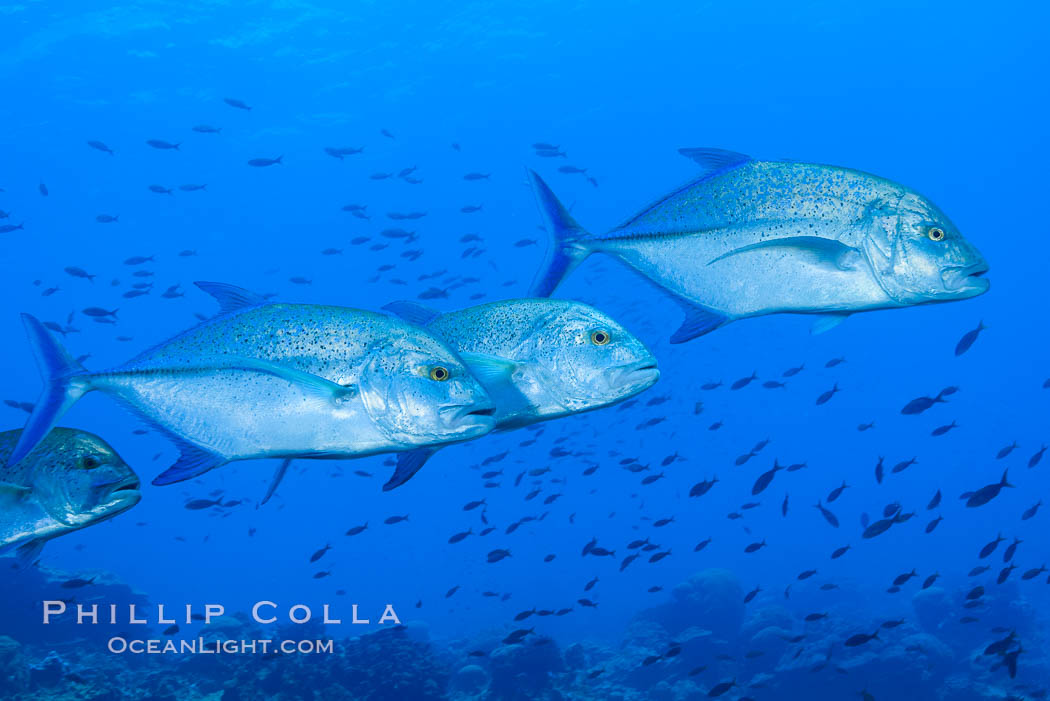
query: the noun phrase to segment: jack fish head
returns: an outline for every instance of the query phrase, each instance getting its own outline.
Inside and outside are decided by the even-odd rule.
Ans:
[[[373,347],[363,370],[360,382],[361,399],[372,422],[393,441],[409,445],[428,445],[467,440],[489,433],[495,425],[494,405],[483,387],[467,369],[461,359],[446,345],[423,330],[406,326],[403,334],[392,334],[384,342]]]
[[[72,429],[56,428],[25,460],[32,465],[31,481],[34,496],[51,517],[64,525],[80,528],[113,517],[137,504],[141,498],[139,477],[106,442],[90,433]]]
[[[878,202],[870,208],[872,224],[865,242],[866,252],[878,282],[890,298],[902,306],[964,299],[981,295],[989,289],[990,282],[981,276],[990,268],[976,247],[966,240],[948,217],[929,200],[914,192],[904,191],[900,196]]]
[[[538,402],[537,409],[541,415],[586,411],[621,401],[652,386],[660,377],[656,359],[641,341],[608,316],[588,305],[571,303],[540,320],[523,340],[514,354],[514,358],[526,360],[520,373],[531,374],[531,378],[514,378],[515,385],[530,380],[541,387],[543,400]]]

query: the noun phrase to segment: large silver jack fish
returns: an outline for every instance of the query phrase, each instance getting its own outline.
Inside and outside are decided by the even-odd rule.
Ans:
[[[828,315],[816,323],[814,332],[829,329],[851,313],[965,299],[988,291],[987,262],[944,213],[922,195],[886,179],[847,168],[785,161],[758,161],[739,153],[715,149],[680,149],[707,170],[701,177],[679,188],[604,235],[592,235],[580,227],[539,176],[530,171],[531,181],[548,230],[554,239],[544,269],[534,285],[533,295],[550,296],[564,277],[592,253],[605,253],[623,262],[671,294],[685,311],[686,319],[670,340],[682,344],[739,318],[787,312]]]
[[[382,314],[341,307],[268,303],[263,297],[234,286],[201,282],[196,285],[220,301],[220,314],[120,366],[104,372],[88,372],[68,354],[33,316],[22,315],[44,379],[44,390],[8,462],[14,465],[31,451],[72,404],[89,391],[100,390],[114,397],[171,439],[182,450],[180,459],[152,482],[158,486],[189,479],[231,461],[258,458],[353,458],[475,438],[492,430],[493,405],[484,389],[447,345],[424,330]]]
[[[45,543],[55,538],[112,518],[136,505],[141,497],[139,480],[135,473],[105,441],[89,432],[57,427],[25,458],[12,464],[0,464],[0,552],[13,549],[20,565],[29,565],[38,557]],[[0,432],[0,462],[6,463],[20,436],[21,430]]]
[[[518,299],[488,303],[445,314],[413,302],[401,301],[386,305],[384,309],[438,336],[456,351],[487,391],[494,404],[495,430],[504,431],[613,405],[639,393],[656,383],[660,376],[656,360],[641,341],[604,313],[579,302],[547,299]],[[382,489],[390,490],[410,479],[441,446],[433,445],[398,454],[395,473]],[[272,496],[288,469],[287,461],[278,468],[263,504]]]

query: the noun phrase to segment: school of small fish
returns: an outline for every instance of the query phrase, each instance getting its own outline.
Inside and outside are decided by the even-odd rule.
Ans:
[[[817,314],[814,332],[827,331],[851,314],[972,298],[988,291],[987,262],[938,206],[908,187],[848,168],[784,161],[760,161],[736,152],[707,148],[680,149],[703,169],[702,174],[603,235],[586,233],[537,173],[528,176],[552,243],[529,299],[512,298],[445,312],[422,305],[480,280],[442,270],[418,276],[418,301],[393,301],[380,311],[288,303],[225,283],[197,282],[220,306],[217,314],[109,370],[90,371],[56,339],[75,332],[76,312],[60,322],[22,315],[44,382],[37,402],[7,399],[7,406],[30,414],[24,429],[0,434],[0,550],[12,549],[23,564],[34,562],[46,541],[113,517],[140,502],[139,479],[111,448],[95,435],[54,426],[79,398],[94,390],[110,395],[179,448],[180,458],[152,481],[157,486],[190,480],[233,461],[270,457],[282,460],[263,504],[272,499],[294,460],[344,459],[383,454],[394,471],[383,490],[402,486],[439,450],[498,431],[526,430],[523,449],[536,444],[549,421],[617,405],[624,412],[661,378],[657,360],[643,342],[607,314],[583,303],[549,298],[564,278],[593,253],[602,253],[627,265],[671,296],[686,314],[670,343],[687,342],[738,319],[783,313]],[[483,489],[521,489],[523,501],[552,506],[563,494],[564,472],[581,463],[580,477],[589,478],[611,461],[647,487],[665,479],[682,482],[687,500],[711,501],[719,477],[684,470],[685,458],[669,450],[658,469],[614,447],[606,455],[565,445],[563,436],[548,451],[552,466],[526,468],[512,478],[499,465],[509,453],[493,453],[475,465]],[[870,476],[843,480],[803,511],[841,536],[829,556],[835,561],[894,528],[933,533],[942,520],[940,488],[925,505],[888,503],[878,514],[860,513],[858,527],[849,526],[835,513],[862,478],[878,485],[919,463],[918,457],[878,458]],[[680,555],[659,543],[656,530],[625,544],[586,540],[579,555],[618,562],[618,573]],[[407,262],[423,257],[419,232],[402,228],[427,216],[426,210],[386,211],[393,225],[348,241],[380,252],[397,241]],[[495,524],[483,497],[462,506],[479,523],[447,537],[450,546],[479,537],[507,538],[526,523],[544,521],[549,511]],[[1016,633],[999,627],[980,658],[1015,677],[1023,646]],[[807,464],[773,458],[756,471],[748,500],[785,484]],[[597,608],[597,575],[575,600],[523,609],[512,622]],[[807,367],[802,364],[761,379],[757,372],[728,384],[724,391],[782,390]],[[983,507],[1014,486],[1005,468],[1000,478],[954,495],[967,508]],[[134,283],[122,296],[129,300],[153,294],[152,254],[125,258]],[[1002,585],[1020,566],[1024,582],[1047,574],[1046,564],[1013,564],[1023,541],[1014,537],[995,580]],[[917,416],[949,403],[960,387],[950,386],[906,401],[899,414]],[[247,502],[217,491],[185,501],[187,510],[222,514]],[[941,575],[916,568],[886,580],[891,595],[910,586],[932,587]],[[208,196],[207,182],[177,185],[148,184],[146,190],[165,197]],[[884,642],[904,619],[844,638],[846,648]],[[986,588],[971,587],[956,622],[977,624]],[[372,173],[370,180],[421,184],[416,166]],[[294,154],[251,157],[248,168],[294,168]],[[85,305],[79,314],[99,324],[118,324],[118,309]],[[741,551],[757,557],[776,546],[773,535],[753,536]],[[953,354],[968,353],[986,329],[983,320],[959,339]],[[485,253],[481,235],[464,234],[462,259],[473,260]],[[323,145],[321,152],[341,163],[351,159],[365,147]],[[190,143],[151,137],[145,147],[177,155]],[[740,454],[733,467],[765,459],[768,438]],[[483,559],[491,566],[515,556],[507,542],[496,543]],[[568,158],[560,145],[536,142],[532,154],[541,159]],[[0,209],[0,235],[26,231],[26,224]],[[843,387],[834,382],[809,402],[833,406]],[[99,274],[71,264],[63,273],[90,286]],[[91,138],[86,146],[111,158],[128,150]],[[556,171],[599,185],[587,168],[565,164]],[[726,515],[735,522],[763,504],[747,500]],[[368,204],[350,203],[341,212],[371,222]],[[738,687],[736,679],[713,684],[706,696],[716,698]],[[679,656],[680,644],[643,661],[646,667]],[[1001,532],[976,554],[987,560],[1007,538]],[[124,226],[118,212],[93,214],[99,225]],[[198,123],[191,132],[222,139],[224,128]],[[523,643],[536,630],[520,628],[507,635],[504,644]],[[675,515],[642,518],[655,530],[675,524]],[[794,513],[787,491],[774,507],[782,519]],[[465,182],[488,183],[494,174],[472,170],[461,177]],[[308,557],[313,566],[335,549],[329,542]],[[937,514],[921,529],[907,523],[925,511]],[[362,536],[371,529],[368,522],[348,528],[347,537]],[[170,300],[186,295],[177,283],[159,295]],[[818,577],[820,567],[805,567],[794,582]],[[643,431],[668,419],[653,415],[634,428]],[[959,427],[954,420],[931,430],[937,438]],[[244,100],[225,98],[230,109],[252,111]],[[409,521],[409,513],[386,517],[385,527]],[[1012,442],[993,457],[1003,461],[1020,446]],[[464,217],[483,210],[481,202],[459,207]],[[1036,500],[1019,518],[1034,519],[1042,503]],[[758,583],[743,599],[748,605],[766,589]],[[1027,459],[1029,470],[1041,462],[1045,445]],[[816,610],[804,622],[816,625],[830,615]],[[786,639],[802,655],[806,635]],[[670,399],[667,395],[649,398],[644,407],[657,407]],[[536,239],[520,239],[515,248],[538,247]],[[75,579],[66,588],[90,587],[92,580]],[[321,256],[342,256],[343,248],[329,247]],[[723,388],[721,381],[702,385],[705,393]],[[969,575],[978,578],[991,567],[979,564]],[[293,276],[291,284],[310,285],[311,277]],[[859,433],[876,429],[871,420],[856,426]],[[824,364],[829,370],[846,361],[835,357]],[[40,293],[47,298],[60,289],[47,285]],[[505,602],[510,593],[484,592]],[[698,539],[696,554],[713,541]],[[396,268],[384,263],[376,276]],[[328,568],[312,578],[333,576]]]

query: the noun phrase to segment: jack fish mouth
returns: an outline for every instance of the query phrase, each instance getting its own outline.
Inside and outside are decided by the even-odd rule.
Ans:
[[[624,388],[628,393],[633,394],[648,388],[657,382],[661,376],[655,359],[649,358],[637,362],[612,368],[606,371],[610,382],[614,386]]]
[[[140,489],[141,484],[139,479],[136,477],[129,477],[114,486],[111,493],[115,495],[119,495],[127,493],[137,493]]]
[[[107,510],[118,510],[123,511],[137,504],[141,498],[140,486],[141,486],[140,480],[136,477],[130,477],[118,483],[111,489],[106,506]]]
[[[963,267],[950,267],[942,270],[941,275],[945,289],[955,297],[972,297],[982,294],[990,288],[990,281],[982,276],[989,271],[988,263],[982,262]]]
[[[495,426],[495,406],[488,403],[476,403],[465,405],[452,405],[440,408],[440,415],[448,427],[459,433],[473,433],[480,435],[489,431]]]

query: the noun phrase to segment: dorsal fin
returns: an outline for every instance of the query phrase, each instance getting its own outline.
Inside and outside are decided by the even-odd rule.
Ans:
[[[702,166],[709,173],[738,165],[751,160],[751,157],[741,153],[717,148],[680,148],[677,152]]]
[[[411,324],[419,326],[426,326],[442,315],[438,311],[424,305],[410,301],[394,301],[383,306],[382,309],[394,315]]]
[[[267,302],[265,297],[257,293],[230,284],[204,281],[197,281],[193,283],[200,289],[214,297],[220,307],[220,314],[227,314],[262,305]]]

